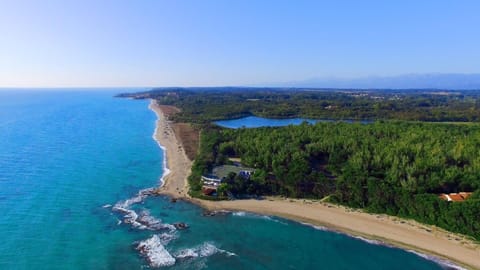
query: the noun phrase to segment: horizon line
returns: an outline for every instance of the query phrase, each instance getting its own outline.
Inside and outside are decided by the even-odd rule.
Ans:
[[[237,88],[268,89],[299,89],[297,90],[306,89],[331,90],[362,90],[366,91],[371,90],[427,90],[450,91],[479,91],[480,89],[450,88],[426,87],[395,88],[390,87],[377,87],[379,88],[371,87],[327,87],[305,86],[246,86],[219,85],[215,86],[32,86],[8,87],[0,86],[0,91],[11,90],[57,90],[68,89],[77,90],[112,89],[112,90],[120,88],[147,89],[146,91],[165,88],[165,89],[172,88],[188,89],[189,88]]]

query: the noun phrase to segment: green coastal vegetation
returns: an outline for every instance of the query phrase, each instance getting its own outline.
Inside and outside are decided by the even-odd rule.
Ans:
[[[413,219],[480,239],[480,125],[465,125],[399,122],[377,122],[370,124],[350,123],[331,123],[303,124],[299,126],[231,129],[209,128],[202,133],[199,154],[193,166],[190,184],[193,194],[199,194],[201,187],[200,176],[215,166],[229,163],[228,157],[241,157],[243,164],[257,169],[249,180],[233,176],[220,186],[223,191],[229,191],[235,194],[282,195],[287,197],[320,199],[327,197],[330,201],[376,213],[385,213]],[[474,192],[468,199],[462,202],[448,202],[439,198],[438,193],[464,192]]]
[[[288,197],[322,199],[375,213],[384,213],[412,219],[480,239],[480,124],[476,123],[480,118],[479,91],[404,91],[382,90],[361,92],[346,90],[239,89],[235,88],[193,89],[166,88],[138,94],[135,98],[156,98],[159,103],[179,107],[182,111],[174,116],[175,121],[194,123],[201,130],[200,143],[189,180],[192,195],[202,197],[202,185],[201,176],[209,173],[217,166],[232,163],[231,158],[241,159],[242,165],[256,169],[249,180],[231,173],[218,188],[218,200],[227,198],[226,194],[247,195],[279,195]],[[304,123],[298,126],[228,129],[211,124],[214,120],[238,118],[250,115],[279,118],[301,117],[308,118],[374,120],[370,124],[334,122]],[[440,193],[472,192],[471,196],[461,202],[449,202],[438,197]]]
[[[359,91],[351,90],[271,88],[251,88],[220,87],[216,88],[161,88],[142,93],[119,95],[128,97],[141,98],[152,98],[158,100],[160,104],[175,106],[183,110],[174,116],[174,120],[181,122],[198,123],[205,124],[217,120],[240,118],[253,115],[270,118],[291,118],[298,117],[316,119],[344,119],[373,120],[386,119],[443,122],[476,122],[480,120],[480,91],[398,90],[381,90]]]

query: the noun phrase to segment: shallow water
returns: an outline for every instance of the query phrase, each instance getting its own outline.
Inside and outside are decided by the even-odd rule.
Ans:
[[[148,109],[148,101],[111,98],[116,93],[130,89],[114,89],[109,91],[64,92],[60,91],[0,91],[0,233],[0,269],[141,269],[149,264],[136,248],[140,242],[159,234],[156,253],[168,252],[175,262],[165,268],[180,269],[376,269],[442,269],[439,265],[414,254],[399,249],[370,244],[358,239],[278,218],[261,216],[241,212],[204,218],[201,208],[186,202],[171,203],[166,197],[147,197],[139,203],[128,205],[128,209],[148,219],[162,221],[156,225],[167,227],[157,231],[135,227],[124,222],[125,214],[112,210],[112,206],[135,196],[139,190],[156,185],[162,172],[162,151],[151,137],[154,130],[155,114]],[[174,230],[169,224],[184,222],[191,226],[185,230]]]

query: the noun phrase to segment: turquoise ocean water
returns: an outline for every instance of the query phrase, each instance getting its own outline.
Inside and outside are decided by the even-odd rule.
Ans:
[[[137,248],[140,242],[146,245],[142,252],[150,255],[165,264],[167,269],[409,269],[443,269],[441,265],[404,250],[373,244],[341,234],[277,218],[239,212],[208,217],[202,216],[203,210],[186,202],[171,203],[166,197],[149,197],[130,204],[137,197],[138,191],[157,185],[162,172],[163,157],[161,150],[152,138],[155,116],[147,107],[149,102],[112,98],[115,93],[129,91],[129,89],[116,89],[107,91],[0,91],[0,269],[142,269],[148,267],[148,261]],[[124,222],[132,213],[140,215],[146,226],[133,226]],[[176,230],[171,224],[185,221],[190,227],[185,230]],[[124,210],[114,211],[115,206]]]

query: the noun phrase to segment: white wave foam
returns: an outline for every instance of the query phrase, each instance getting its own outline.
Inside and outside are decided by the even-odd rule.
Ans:
[[[157,124],[154,131],[154,132],[152,136],[153,140],[156,141],[159,146],[162,150],[163,154],[163,173],[160,179],[161,184],[160,185],[161,188],[164,184],[165,183],[164,178],[171,172],[169,168],[168,169],[167,154],[166,148],[160,143],[160,141],[156,138],[159,133],[159,128]],[[160,121],[161,121],[160,117],[157,113],[152,107],[153,106],[152,103],[149,106],[149,107],[157,116],[157,120]],[[150,102],[154,102],[153,100]]]
[[[236,256],[236,254],[235,253],[220,249],[211,243],[207,242],[206,242],[201,245],[193,248],[184,249],[179,251],[174,255],[178,259],[184,259],[202,257],[208,257],[217,253],[220,253],[225,254],[228,256]]]
[[[141,190],[135,196],[131,198],[124,201],[117,202],[112,208],[114,210],[116,210],[120,208],[126,209],[133,205],[134,204],[141,203],[145,198],[154,193],[155,189],[153,188],[149,188]]]
[[[139,250],[142,255],[146,257],[150,265],[150,266],[154,267],[171,266],[175,264],[175,259],[165,248],[161,241],[160,237],[158,235],[154,235],[150,238],[142,241],[138,244],[136,249]]]
[[[383,246],[392,247],[392,246],[384,242],[377,240],[370,239],[359,236],[352,236],[352,237],[360,240],[370,244]]]
[[[217,253],[221,251],[217,247],[212,244],[208,243],[205,243],[199,248],[198,253],[200,257],[207,257]]]
[[[129,209],[118,207],[114,207],[113,210],[120,212],[124,214],[124,218],[123,222],[127,224],[131,224],[133,228],[145,229],[148,228],[137,221],[138,217],[137,213],[134,211]]]
[[[309,223],[299,222],[300,224],[313,228],[317,230],[324,231],[332,232],[336,232],[335,230],[327,228],[327,227],[315,225]]]
[[[156,188],[148,188],[139,191],[135,196],[124,201],[120,201],[115,204],[112,208],[112,210],[124,214],[124,218],[123,222],[132,225],[132,227],[140,229],[158,230],[167,229],[170,231],[175,231],[176,229],[174,225],[168,224],[162,224],[161,220],[159,220],[151,216],[149,212],[145,211],[139,214],[138,214],[133,210],[129,208],[133,205],[143,202],[145,198],[156,193]],[[170,173],[170,171],[167,166],[166,150],[164,146],[163,147],[157,139],[156,141],[156,135],[158,131],[158,126],[157,126],[152,137],[158,144],[163,151],[164,155],[163,164],[164,170],[161,179],[163,186],[163,182],[164,177]],[[152,105],[150,103],[150,108],[155,112],[151,107]]]
[[[163,157],[163,173],[160,179],[161,184],[160,185],[161,188],[164,185],[165,181],[166,180],[164,180],[167,175],[171,173],[171,171],[168,167],[167,156],[167,152],[165,147],[160,144],[160,142],[158,142],[158,143],[164,154],[163,155],[164,159]]]
[[[167,230],[171,232],[177,231],[176,230],[175,226],[171,224],[165,224],[161,222],[162,221],[150,215],[149,211],[142,211],[139,215],[133,210],[116,206],[112,210],[120,212],[125,215],[123,222],[127,224],[131,224],[132,227],[143,230],[147,229],[150,230]]]
[[[269,216],[262,215],[261,217],[264,219],[278,223],[285,225],[289,225],[287,223],[277,219],[273,217]]]
[[[148,188],[139,191],[136,196],[133,197],[124,201],[117,202],[112,208],[112,210],[124,214],[124,218],[123,222],[132,225],[132,227],[140,229],[158,230],[167,229],[171,231],[175,231],[176,229],[174,225],[168,224],[162,224],[161,220],[159,220],[152,216],[150,214],[148,211],[142,211],[139,215],[133,210],[129,208],[134,204],[140,203],[147,197],[155,193],[155,188]]]
[[[233,212],[232,215],[236,216],[240,216],[241,217],[246,216],[247,213],[242,211],[237,211],[239,212]]]
[[[232,212],[233,217],[234,216],[245,217],[257,218],[269,220],[275,220],[271,217],[266,215],[262,215],[254,213],[241,211],[235,211],[237,212]]]
[[[267,220],[271,221],[285,225],[289,225],[288,224],[272,217],[267,215],[261,215],[253,213],[241,211],[235,211],[237,212],[232,212],[232,214],[233,216],[244,217],[258,218]]]
[[[181,250],[174,255],[176,257],[174,258],[180,259],[195,258],[199,257],[199,254],[194,250],[196,249],[183,249],[185,250]]]
[[[137,220],[139,223],[147,227],[147,229],[152,230],[171,229],[168,225],[170,224],[162,224],[161,220],[154,218],[156,217],[151,216],[149,212],[147,211],[142,211],[138,217]]]
[[[106,204],[101,207],[103,208],[109,208],[113,206],[110,204]]]
[[[325,227],[321,226],[314,225],[310,226],[317,230],[324,231],[329,231],[329,229]]]
[[[177,236],[175,232],[171,232],[173,233],[163,233],[159,235],[160,240],[162,244],[162,245],[166,245],[170,243],[173,240],[177,239]]]

